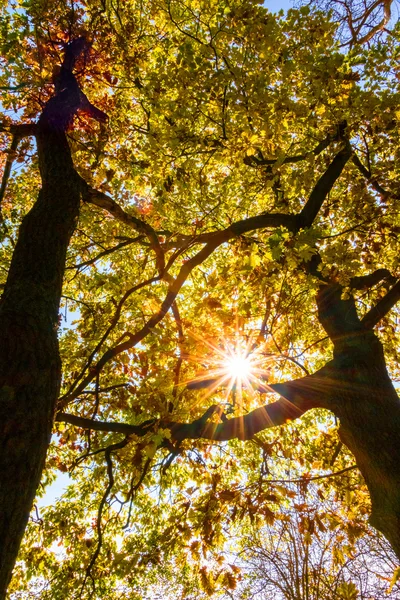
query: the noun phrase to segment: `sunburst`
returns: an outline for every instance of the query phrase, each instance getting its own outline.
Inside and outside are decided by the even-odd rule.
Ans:
[[[207,356],[200,359],[206,369],[186,384],[191,389],[203,389],[207,398],[220,388],[224,390],[225,402],[232,394],[232,404],[243,405],[243,392],[253,400],[257,391],[264,393],[271,391],[267,383],[271,365],[275,357],[262,351],[250,336],[246,341],[239,336],[235,336],[233,343],[223,339],[219,344],[205,340],[200,340],[206,345],[210,351]]]

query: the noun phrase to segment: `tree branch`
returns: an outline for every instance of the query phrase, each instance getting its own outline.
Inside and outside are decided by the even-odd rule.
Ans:
[[[97,513],[97,521],[96,525],[97,535],[97,543],[96,548],[87,567],[81,589],[81,596],[85,587],[87,579],[90,578],[93,583],[93,591],[95,591],[95,582],[91,574],[93,568],[101,551],[103,543],[103,538],[102,519],[103,513],[107,500],[114,485],[114,478],[112,458],[112,452],[125,447],[128,443],[130,439],[126,438],[119,442],[108,446],[104,451],[107,468],[108,484],[105,490],[99,505]]]
[[[337,141],[343,138],[344,133],[347,123],[343,120],[337,127],[336,131],[327,135],[325,139],[320,142],[313,150],[297,155],[286,157],[281,164],[291,164],[299,162],[306,159],[311,153],[315,156],[319,155],[322,151],[328,147],[333,141]],[[265,159],[264,157],[251,156],[244,158],[244,163],[250,166],[271,166],[277,163],[279,159],[278,158],[270,159]]]
[[[111,422],[97,421],[92,419],[81,417],[67,413],[61,412],[57,412],[55,419],[56,422],[65,422],[80,428],[97,431],[121,433],[127,435],[134,434],[140,436],[145,435],[156,422],[156,420],[151,420],[141,424],[142,425],[133,425],[125,423]]]
[[[331,383],[329,367],[324,367],[314,374],[297,380],[269,385],[269,390],[282,396],[275,402],[262,406],[247,414],[217,423],[210,421],[214,414],[223,415],[221,406],[215,405],[209,407],[203,415],[191,423],[183,423],[171,421],[154,419],[146,421],[139,425],[131,425],[126,423],[102,422],[65,413],[60,411],[56,416],[56,421],[69,423],[80,428],[101,431],[122,433],[126,435],[134,434],[140,437],[145,435],[155,427],[170,430],[172,435],[169,442],[180,442],[186,439],[205,439],[213,441],[225,441],[233,439],[248,440],[258,433],[268,428],[284,425],[288,421],[299,418],[310,409],[324,406],[323,396],[329,390]],[[327,378],[326,384],[323,379]]]
[[[343,170],[352,153],[349,142],[346,142],[346,146],[337,154],[323,175],[319,179],[311,193],[309,198],[298,217],[299,228],[306,228],[311,226],[319,211],[326,197],[333,187]]]
[[[84,267],[89,266],[93,264],[102,258],[119,250],[127,246],[137,242],[143,239],[142,235],[135,238],[131,238],[127,239],[113,247],[105,250],[101,252],[96,256],[81,263],[66,267],[66,270],[76,269],[80,269]]]
[[[248,232],[269,227],[278,227],[282,226],[293,232],[296,232],[296,215],[280,213],[266,213],[260,215],[248,218],[237,222],[231,225],[226,231],[227,235],[230,231],[231,233],[228,239],[234,236],[241,235]]]
[[[219,239],[224,235],[225,237],[221,244],[236,236],[242,235],[251,231],[273,227],[284,227],[293,232],[297,231],[297,224],[296,220],[297,216],[293,214],[277,213],[266,213],[258,215],[232,223],[226,230],[206,232],[195,236],[183,235],[179,235],[176,246],[181,243],[188,246],[201,243],[206,244],[214,241],[215,237]]]
[[[400,299],[400,279],[387,293],[384,297],[379,300],[378,303],[365,314],[361,321],[361,323],[365,329],[370,329],[377,325],[382,318],[387,314]]]
[[[277,402],[262,406],[243,416],[228,419],[221,423],[215,423],[208,420],[214,413],[223,413],[217,405],[210,407],[203,416],[191,423],[184,423],[152,420],[140,425],[131,425],[126,423],[110,422],[102,422],[62,412],[57,413],[55,421],[60,422],[65,422],[84,429],[108,432],[122,433],[126,435],[134,434],[140,437],[145,436],[154,426],[171,429],[172,434],[170,442],[180,442],[186,439],[205,439],[215,441],[224,441],[235,439],[248,440],[261,431],[276,426],[283,425],[288,421],[299,418],[308,410],[315,407],[305,403],[299,404],[281,397]]]
[[[31,136],[35,136],[37,132],[37,125],[34,123],[25,123],[17,124],[13,123],[9,124],[5,123],[0,123],[0,132],[9,133],[14,136],[15,135],[20,139]]]
[[[357,465],[351,465],[340,470],[326,474],[312,477],[303,476],[297,479],[266,479],[265,483],[269,484],[276,483],[288,484],[299,483],[306,483],[332,477],[339,476],[345,473],[359,468]]]
[[[82,187],[82,196],[84,201],[99,207],[107,211],[120,221],[132,227],[137,231],[146,235],[156,256],[157,269],[160,275],[164,274],[165,266],[165,262],[164,253],[160,245],[158,237],[155,231],[149,224],[133,215],[129,214],[116,202],[112,198],[106,194],[90,187],[83,178],[80,178]]]
[[[12,134],[12,139],[10,147],[7,153],[7,157],[2,179],[0,190],[0,221],[1,219],[1,206],[6,190],[12,167],[12,166],[19,142],[22,138],[36,134],[37,128],[35,124],[12,124],[8,126],[0,123],[0,131]]]
[[[389,270],[384,268],[380,268],[370,274],[362,276],[358,276],[354,277],[350,280],[350,288],[359,290],[363,290],[368,289],[372,287],[384,279],[387,279],[393,283],[397,280],[391,274]]]
[[[379,31],[383,30],[384,28],[390,20],[391,16],[391,8],[392,0],[383,0],[384,14],[381,21],[359,40],[355,39],[354,38],[353,42],[359,45],[363,44],[367,42]]]
[[[180,373],[183,360],[184,353],[183,344],[185,340],[180,313],[177,302],[174,301],[171,308],[176,325],[178,333],[178,342],[179,354],[174,370],[174,385],[172,393],[175,402],[177,398],[177,396],[180,377]],[[172,413],[173,407],[173,403],[170,403],[169,408]]]
[[[393,195],[388,191],[383,188],[382,187],[375,178],[373,178],[371,173],[362,163],[357,155],[353,153],[352,160],[354,164],[372,187],[376,191],[384,197],[389,197]],[[393,196],[396,197],[398,196]]]
[[[0,190],[0,212],[1,210],[1,204],[3,200],[6,190],[13,162],[20,138],[17,133],[14,133],[12,139],[11,146],[7,152],[7,156],[2,179]]]

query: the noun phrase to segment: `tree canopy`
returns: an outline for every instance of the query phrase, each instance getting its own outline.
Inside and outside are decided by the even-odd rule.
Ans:
[[[9,590],[11,598],[124,598],[233,596],[242,577],[236,537],[269,525],[272,532],[295,527],[309,546],[327,531],[343,531],[331,564],[338,568],[353,557],[359,539],[374,535],[366,520],[382,532],[400,558],[400,404],[393,383],[399,381],[398,301],[400,297],[399,61],[398,24],[382,40],[365,34],[343,50],[334,19],[309,5],[276,14],[253,0],[63,1],[27,0],[19,4],[2,2],[0,86],[2,90],[0,143],[3,151],[0,237],[0,361],[1,473],[0,528],[3,598],[40,477],[39,497],[60,472],[68,472],[72,483],[53,506],[34,505]],[[338,598],[357,598],[358,583],[338,578]]]

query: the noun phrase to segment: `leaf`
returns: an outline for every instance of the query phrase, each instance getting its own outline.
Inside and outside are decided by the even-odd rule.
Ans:
[[[358,590],[356,586],[353,582],[342,582],[338,585],[337,589],[340,596],[343,600],[357,600],[358,594]]]
[[[218,493],[220,499],[225,501],[230,502],[238,497],[239,493],[238,491],[232,490],[223,490]]]
[[[143,451],[146,456],[150,459],[153,458],[157,450],[158,444],[154,442],[151,442],[144,447]]]
[[[389,595],[392,591],[397,582],[400,580],[400,567],[398,567],[394,570],[393,575],[387,592]]]

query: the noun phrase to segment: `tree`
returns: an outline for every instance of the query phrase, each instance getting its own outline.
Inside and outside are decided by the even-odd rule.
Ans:
[[[47,569],[45,586],[59,573],[49,595],[128,594],[124,586],[136,586],[132,555],[140,568],[176,551],[179,532],[180,555],[223,546],[224,520],[270,510],[265,489],[254,497],[237,483],[245,471],[249,486],[271,486],[264,460],[277,450],[290,457],[293,435],[308,448],[302,464],[312,468],[316,438],[328,426],[345,470],[352,467],[340,444],[350,449],[370,493],[372,525],[382,532],[400,557],[400,404],[388,373],[397,378],[396,303],[400,296],[398,276],[398,116],[397,25],[387,43],[340,54],[334,40],[335,24],[305,8],[276,16],[252,1],[229,4],[196,1],[184,3],[28,2],[19,9],[4,6],[2,32],[3,145],[7,152],[1,189],[3,294],[0,302],[1,452],[0,598],[4,597],[50,445],[44,482],[51,480],[55,469],[75,471],[77,481],[69,507],[36,520],[50,542],[61,543],[74,557],[61,560],[34,544],[21,555],[20,577],[36,552],[38,573]],[[198,573],[204,589],[213,594],[217,580],[232,588],[237,573],[227,566],[213,578],[205,568]],[[168,490],[177,500],[172,508],[165,500],[154,524],[148,517],[155,512],[154,497],[142,490],[144,484]],[[252,367],[250,378],[229,376],[228,355],[236,350]],[[58,337],[61,310],[77,309],[77,321]],[[115,533],[124,521],[130,534],[119,553]],[[125,580],[118,592],[107,587],[105,574]],[[313,409],[330,410],[340,423],[339,434],[327,416]],[[303,416],[304,434],[286,423]],[[262,431],[279,427],[275,441]],[[320,433],[314,431],[319,418],[325,421]],[[73,504],[75,525],[67,526]],[[332,467],[332,455],[319,468]],[[132,531],[133,515],[141,527]],[[24,166],[13,171],[14,159]]]
[[[246,576],[240,589],[236,593],[238,598],[244,598],[249,589],[249,598],[259,599],[273,597],[279,599],[295,600],[305,598],[321,600],[325,598],[350,599],[381,599],[391,597],[396,598],[398,594],[398,584],[394,583],[392,589],[388,591],[388,583],[397,564],[396,558],[383,538],[375,536],[371,532],[361,537],[354,536],[355,524],[348,514],[340,514],[342,507],[330,499],[321,500],[314,491],[314,501],[309,502],[301,510],[293,509],[283,513],[283,520],[259,529],[255,528],[245,540],[241,558]]]
[[[330,11],[333,19],[339,26],[338,31],[341,40],[344,46],[358,44],[365,44],[374,38],[383,37],[388,33],[390,36],[391,22],[393,15],[393,9],[398,10],[397,4],[390,0],[363,1],[361,2],[352,0],[346,1],[329,0],[326,2],[317,2],[318,9]],[[311,2],[310,8],[316,7]]]

